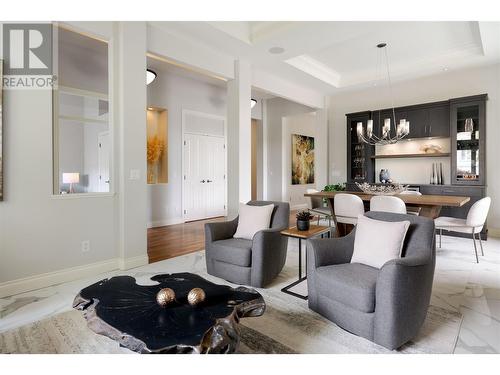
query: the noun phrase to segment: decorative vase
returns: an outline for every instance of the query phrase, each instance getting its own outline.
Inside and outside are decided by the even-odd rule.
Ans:
[[[379,176],[379,180],[381,183],[385,183],[390,180],[390,175],[388,169],[381,169]]]
[[[300,231],[308,231],[310,227],[310,221],[308,220],[297,220],[296,222],[297,230]]]
[[[441,162],[440,164],[440,180],[442,185],[444,185],[445,182],[444,181],[443,166]]]
[[[436,184],[437,179],[436,176],[436,165],[434,162],[432,165],[432,172],[430,182],[430,184]]]
[[[437,182],[435,182],[439,185],[443,184],[442,183],[441,178],[441,163],[439,164],[436,163],[436,178]]]

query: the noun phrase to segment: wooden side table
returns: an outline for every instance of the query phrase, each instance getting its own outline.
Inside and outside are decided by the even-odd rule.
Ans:
[[[281,235],[287,236],[293,238],[298,238],[299,244],[299,269],[298,280],[288,285],[281,289],[282,292],[286,293],[299,298],[307,300],[308,296],[304,296],[289,290],[290,289],[303,281],[307,279],[307,255],[306,258],[306,262],[305,266],[306,268],[304,277],[302,277],[302,240],[306,240],[317,236],[321,236],[323,238],[325,234],[330,238],[331,228],[332,227],[310,224],[310,227],[308,231],[299,231],[296,226],[280,231]]]

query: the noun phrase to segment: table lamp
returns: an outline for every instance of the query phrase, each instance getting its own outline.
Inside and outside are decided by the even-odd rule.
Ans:
[[[63,173],[62,178],[63,176],[63,183],[66,184],[70,184],[70,188],[69,193],[74,193],[73,186],[73,184],[78,184],[79,182],[79,173],[78,173],[72,172],[74,173]]]

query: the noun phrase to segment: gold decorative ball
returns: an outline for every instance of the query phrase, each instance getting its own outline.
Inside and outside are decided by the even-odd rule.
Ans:
[[[157,293],[156,298],[157,304],[163,307],[165,307],[166,306],[175,300],[175,292],[170,288],[163,288]]]
[[[201,303],[205,300],[206,296],[206,295],[203,289],[199,288],[194,288],[190,290],[187,297],[189,305],[193,306],[197,305]]]

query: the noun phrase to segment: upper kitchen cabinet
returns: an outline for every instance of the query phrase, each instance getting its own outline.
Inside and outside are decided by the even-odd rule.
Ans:
[[[485,165],[486,145],[485,141],[486,119],[485,117],[487,94],[450,100],[450,119],[452,156],[451,161],[451,170],[452,184],[469,185],[485,185]]]
[[[450,137],[450,119],[449,101],[437,103],[429,107],[428,112],[428,137],[441,137],[445,138]]]
[[[388,109],[373,112],[374,123],[374,127],[376,134],[380,134],[380,130],[385,118],[391,118],[391,131],[393,131],[399,122],[403,119],[409,121],[410,125],[410,131],[406,139],[438,137],[444,138],[450,136],[449,105],[447,100],[442,102],[438,102],[395,108],[394,115],[392,110]]]
[[[419,138],[428,137],[427,133],[429,120],[429,114],[428,110],[416,107],[405,111],[405,115],[404,119],[410,122],[410,129],[407,139]]]

